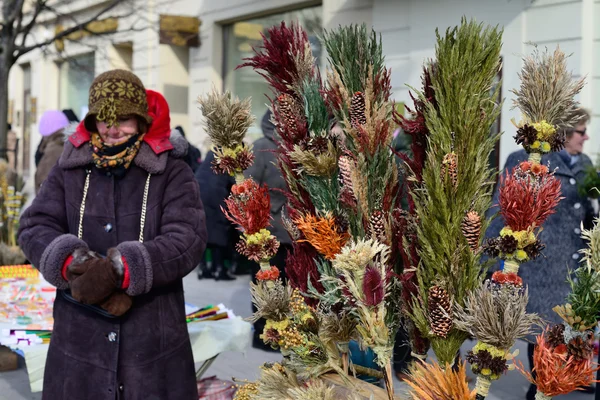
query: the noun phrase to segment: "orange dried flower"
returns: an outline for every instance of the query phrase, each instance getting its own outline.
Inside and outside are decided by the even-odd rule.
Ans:
[[[518,286],[522,286],[523,283],[521,278],[515,273],[505,273],[501,271],[495,271],[492,276],[492,281],[499,284],[505,284],[509,283]]]
[[[548,328],[546,328],[544,332],[537,336],[537,344],[534,351],[534,369],[536,373],[535,379],[529,371],[525,369],[520,361],[515,363],[517,369],[523,375],[542,392],[546,395],[552,397],[572,392],[597,381],[593,377],[598,368],[592,361],[588,359],[584,360],[578,359],[567,352],[561,345],[554,348],[549,344],[545,338]]]
[[[531,167],[531,163],[527,161],[522,161],[519,166],[522,171],[525,172],[529,171],[529,170]]]
[[[280,273],[279,269],[275,266],[271,266],[269,270],[261,270],[255,274],[258,281],[274,280],[273,281],[278,279],[280,275]]]
[[[310,215],[301,216],[294,221],[297,225],[299,230],[303,233],[306,238],[298,241],[301,242],[308,242],[320,253],[330,260],[334,258],[339,253],[350,237],[347,232],[340,233],[337,227],[334,216],[328,213],[325,217],[321,217]]]
[[[534,175],[539,176],[546,174],[548,172],[548,168],[546,166],[539,164],[533,164],[531,167],[531,171]]]

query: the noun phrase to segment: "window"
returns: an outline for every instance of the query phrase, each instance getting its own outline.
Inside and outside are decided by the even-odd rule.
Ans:
[[[81,121],[87,112],[89,89],[93,81],[95,74],[95,66],[94,53],[70,58],[63,61],[59,64],[60,74],[59,96],[61,109],[72,109]]]
[[[321,54],[321,46],[318,36],[322,31],[322,6],[316,6],[238,22],[225,26],[223,32],[224,48],[223,76],[225,89],[241,98],[252,97],[252,112],[256,117],[256,122],[249,130],[248,134],[250,142],[262,136],[260,128],[260,122],[267,109],[268,97],[272,94],[269,87],[264,78],[250,68],[234,69],[239,65],[243,63],[243,59],[254,56],[252,48],[262,45],[261,33],[266,34],[269,28],[284,21],[288,23],[297,22],[307,31],[314,55],[318,61]]]

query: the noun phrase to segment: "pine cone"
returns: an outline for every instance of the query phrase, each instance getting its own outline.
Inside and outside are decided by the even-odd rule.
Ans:
[[[462,232],[466,239],[472,251],[475,252],[477,251],[479,244],[479,240],[481,228],[481,219],[479,215],[476,211],[469,211],[465,216],[462,222],[461,227]]]
[[[349,110],[351,125],[356,128],[359,126],[366,124],[366,107],[364,94],[361,92],[355,92],[351,100],[350,110]]]
[[[548,331],[546,336],[548,344],[553,347],[556,347],[564,343],[564,332],[565,328],[563,324],[559,324],[551,327]]]
[[[441,177],[443,181],[448,173],[453,187],[456,188],[458,184],[458,173],[457,158],[456,153],[452,152],[445,155],[442,161],[441,172]]]
[[[352,188],[351,176],[351,172],[353,161],[347,156],[344,155],[339,158],[338,165],[340,173],[339,178],[340,186],[345,187]]]
[[[446,338],[452,327],[453,323],[451,316],[452,314],[451,302],[450,297],[447,291],[441,287],[437,286],[434,286],[429,289],[428,304],[429,319],[432,332],[437,336]]]
[[[570,355],[579,360],[586,360],[590,358],[593,350],[590,341],[580,336],[577,336],[570,341],[567,345],[567,349]]]
[[[368,232],[370,237],[377,240],[382,243],[386,243],[386,233],[385,229],[384,216],[381,211],[377,210],[378,211],[374,211],[370,218],[369,223]]]
[[[306,123],[303,111],[301,107],[296,100],[290,95],[285,93],[276,98],[281,122],[286,126],[284,128],[294,133],[293,137],[297,137],[297,127]]]
[[[482,247],[483,252],[492,258],[497,258],[500,254],[499,246],[500,240],[499,238],[490,238],[485,241]]]
[[[510,254],[516,251],[517,249],[518,244],[518,240],[512,236],[508,235],[500,238],[498,249],[499,248],[500,252],[507,254]]]
[[[533,243],[528,245],[523,249],[527,254],[529,258],[533,260],[539,256],[545,247],[545,246],[541,241],[537,240]]]
[[[537,131],[533,126],[525,124],[525,125],[517,130],[517,133],[514,138],[517,144],[527,147],[533,144],[537,139]]]
[[[556,152],[558,152],[564,148],[564,145],[566,140],[566,136],[563,130],[558,130],[555,134],[550,141],[551,151]]]

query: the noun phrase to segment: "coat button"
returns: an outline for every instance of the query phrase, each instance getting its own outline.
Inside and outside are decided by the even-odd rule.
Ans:
[[[570,178],[569,182],[570,182],[571,185],[575,185],[576,184],[576,180],[574,178]]]
[[[117,334],[114,332],[110,332],[108,335],[108,340],[111,342],[115,342],[117,338]]]
[[[113,227],[112,228],[112,224],[108,223],[104,226],[105,233],[106,232],[111,232]]]
[[[579,255],[578,253],[574,253],[572,256],[573,259],[575,260],[579,259]]]
[[[120,384],[118,388],[119,391],[122,392],[124,391],[124,385],[122,384]]]
[[[581,230],[579,228],[575,228],[574,231],[574,233],[578,235],[581,234]]]
[[[574,206],[575,209],[577,209],[581,208],[581,204],[579,203],[575,203]]]

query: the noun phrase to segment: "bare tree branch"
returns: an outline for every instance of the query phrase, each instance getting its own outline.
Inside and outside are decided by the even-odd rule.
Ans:
[[[39,15],[46,7],[47,1],[43,0],[38,0],[30,20],[28,24],[21,28],[21,23],[23,19],[23,14],[21,9],[21,18],[20,18],[16,33],[17,35],[20,34],[22,35],[21,42],[21,47],[25,46],[27,38],[31,30],[35,24]]]
[[[78,23],[78,24],[63,31],[44,41],[33,44],[29,46],[19,46],[14,49],[17,51],[15,58],[18,58],[27,53],[37,48],[43,47],[51,44],[58,40],[65,38],[72,33],[80,30],[84,29],[86,25],[98,19],[103,15],[120,4],[123,0],[112,0],[109,4],[102,8],[100,11]]]

